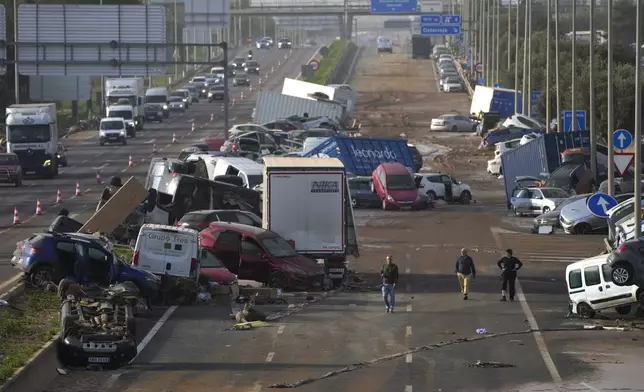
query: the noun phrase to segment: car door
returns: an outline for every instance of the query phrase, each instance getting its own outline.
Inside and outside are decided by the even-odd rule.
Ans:
[[[587,296],[588,302],[592,305],[598,306],[605,302],[606,297],[604,289],[602,285],[601,276],[599,266],[595,265],[586,267],[585,266],[583,273]]]
[[[234,211],[218,211],[216,214],[218,220],[223,222],[238,223],[237,216]]]
[[[241,243],[241,264],[239,270],[240,271],[239,276],[243,279],[248,279],[260,282],[266,283],[270,274],[270,268],[269,261],[265,254],[264,250],[260,246],[255,238],[248,236]]]
[[[448,177],[451,181],[453,191],[453,195],[456,197],[458,197],[462,192],[463,191],[462,186],[459,182],[459,181],[449,175],[445,177]]]
[[[527,189],[522,189],[517,192],[516,196],[511,198],[511,203],[517,213],[522,213],[528,212],[532,210],[531,203],[532,192]]]
[[[464,116],[457,116],[458,126],[458,130],[461,131],[470,131],[472,130],[472,126],[471,126],[468,118]]]
[[[542,210],[544,203],[544,198],[543,194],[541,190],[536,189],[532,191],[531,201],[530,202],[531,208],[531,212],[537,212]]]
[[[222,261],[228,270],[235,274],[239,275],[241,234],[231,230],[224,230],[218,234],[212,250],[216,257]],[[246,280],[242,276],[239,277]]]

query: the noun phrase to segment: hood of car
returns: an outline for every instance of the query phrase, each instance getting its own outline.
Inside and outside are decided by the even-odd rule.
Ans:
[[[418,196],[418,189],[392,190],[388,189],[387,192],[391,197],[393,197],[396,202],[407,202],[412,201],[412,202],[416,200]]]
[[[206,276],[209,281],[224,284],[230,284],[236,280],[236,276],[232,273],[225,267],[202,267],[200,270],[200,274]]]
[[[307,275],[312,276],[324,274],[324,268],[320,265],[314,260],[304,256],[299,255],[293,257],[281,258],[281,259],[285,265],[299,269],[306,273]]]

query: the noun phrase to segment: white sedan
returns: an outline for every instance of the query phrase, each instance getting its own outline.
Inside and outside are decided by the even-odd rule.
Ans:
[[[249,123],[250,124],[240,124],[234,125],[229,129],[228,134],[230,137],[235,136],[238,134],[250,132],[265,132],[270,133],[275,131],[270,129],[269,129],[261,125]]]
[[[432,119],[430,127],[431,131],[454,131],[452,132],[460,131],[473,132],[475,131],[476,123],[472,119],[467,116],[460,115],[456,114],[445,114],[436,119]]]

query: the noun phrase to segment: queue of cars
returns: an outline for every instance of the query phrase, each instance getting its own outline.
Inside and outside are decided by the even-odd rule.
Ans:
[[[437,71],[439,78],[439,87],[442,92],[464,92],[465,90],[460,76],[457,70],[454,57],[449,52],[445,46],[441,45],[436,45],[433,49],[433,57],[436,62]]]

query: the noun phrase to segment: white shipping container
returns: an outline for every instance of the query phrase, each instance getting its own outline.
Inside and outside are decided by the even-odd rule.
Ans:
[[[263,227],[278,234],[287,240],[294,240],[296,250],[301,253],[310,254],[345,253],[345,194],[346,178],[343,164],[337,158],[303,158],[265,157]]]

